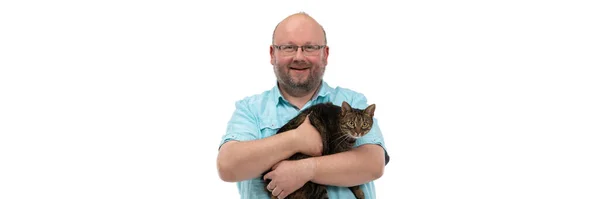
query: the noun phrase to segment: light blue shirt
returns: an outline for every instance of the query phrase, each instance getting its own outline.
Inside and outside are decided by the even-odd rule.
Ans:
[[[244,141],[262,139],[276,134],[279,128],[285,124],[302,110],[310,106],[318,103],[331,102],[336,105],[340,106],[344,100],[352,106],[350,107],[363,109],[368,106],[366,97],[362,94],[349,89],[340,87],[332,88],[323,80],[317,94],[302,108],[298,109],[293,105],[283,98],[277,86],[262,93],[246,97],[240,100],[235,103],[236,108],[227,126],[226,133],[222,137],[220,146],[226,142],[231,140]],[[237,182],[238,191],[242,199],[269,199],[269,194],[264,188],[265,184],[261,178],[258,177],[253,179]],[[376,119],[374,119],[374,124],[370,132],[356,141],[355,147],[365,144],[377,144],[385,148],[384,140]],[[328,186],[328,194],[330,199],[351,199],[355,198],[351,191],[346,187]],[[373,181],[360,186],[366,196],[366,199],[376,199],[375,187]],[[386,153],[386,165],[388,160],[387,151]]]

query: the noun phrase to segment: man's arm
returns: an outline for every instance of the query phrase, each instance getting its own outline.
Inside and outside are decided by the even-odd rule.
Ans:
[[[343,186],[348,187],[363,184],[380,178],[384,174],[385,160],[385,154],[384,150],[381,146],[373,144],[365,144],[346,152],[324,156],[305,159],[308,161],[312,161],[315,166],[313,178],[311,181],[316,183],[337,186]]]
[[[230,141],[222,145],[217,158],[218,171],[221,179],[228,182],[236,182],[260,176],[265,171],[278,162],[291,156],[297,151],[294,146],[293,141],[293,133],[281,133],[264,139],[248,141]]]
[[[307,161],[312,161],[315,165],[313,178],[310,180],[316,183],[338,186],[353,186],[363,184],[378,179],[383,175],[385,166],[388,159],[385,149],[385,143],[379,127],[377,119],[374,119],[373,127],[369,133],[363,137],[357,140],[358,147],[346,152],[320,157],[311,158]],[[350,103],[352,107],[364,109],[368,106],[367,99],[364,95],[357,93],[352,99]]]
[[[275,195],[284,198],[291,193],[297,190],[309,181],[326,185],[343,186],[348,187],[363,184],[375,180],[382,176],[386,158],[383,147],[373,144],[364,144],[350,151],[325,156],[289,161],[283,161],[275,165],[272,171],[266,174],[264,178],[272,181],[266,186]]]
[[[290,161],[283,161],[275,165],[272,171],[265,175],[265,179],[272,179],[266,188],[273,189],[273,194],[281,197],[285,197],[303,186],[308,180],[319,184],[350,187],[367,183],[380,178],[384,172],[384,168],[388,161],[389,157],[386,152],[385,143],[376,118],[373,125],[369,133],[356,140],[355,146],[352,150],[345,152],[323,156]],[[363,109],[367,107],[365,96],[359,95],[353,99],[352,107],[357,107]],[[344,99],[338,99],[340,104]]]
[[[300,127],[262,139],[256,139],[256,136],[250,136],[252,131],[257,131],[253,126],[253,119],[246,106],[242,103],[238,103],[232,119],[229,125],[228,136],[233,138],[221,145],[217,159],[217,167],[221,180],[228,182],[237,182],[260,176],[264,172],[271,168],[275,164],[291,156],[296,153],[302,153],[317,156],[321,154],[322,150],[322,144],[319,134],[315,128],[310,124],[310,120],[306,119]]]

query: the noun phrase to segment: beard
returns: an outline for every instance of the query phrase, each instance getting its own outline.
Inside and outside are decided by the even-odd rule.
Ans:
[[[316,66],[307,62],[298,62],[294,61],[287,65],[280,65],[276,64],[274,68],[275,70],[275,74],[280,85],[289,93],[293,95],[301,95],[305,93],[309,92],[319,86],[322,79],[324,73],[325,67]],[[295,77],[292,75],[293,69],[291,68],[308,68],[305,70],[309,70],[308,76],[306,78],[302,77]]]

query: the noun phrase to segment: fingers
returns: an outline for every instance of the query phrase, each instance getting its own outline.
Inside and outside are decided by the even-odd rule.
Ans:
[[[264,175],[263,180],[270,179],[272,179],[272,175],[274,175],[273,172],[273,171],[270,172]]]
[[[278,199],[285,199],[283,198],[287,197],[288,194],[284,191],[282,190],[278,196],[277,195]]]
[[[280,188],[276,187],[276,186],[272,180],[267,186],[267,190],[271,191],[272,195],[278,197],[280,199],[285,197],[288,195]]]
[[[275,196],[279,196],[282,192],[283,190],[278,187],[275,187],[272,191],[272,195]]]
[[[274,170],[284,161],[279,161],[281,162],[276,163],[271,169]]]

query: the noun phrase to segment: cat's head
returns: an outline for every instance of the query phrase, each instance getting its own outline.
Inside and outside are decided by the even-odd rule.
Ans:
[[[342,133],[346,134],[352,137],[357,138],[362,137],[370,131],[373,124],[373,119],[375,108],[375,104],[370,105],[364,109],[352,108],[349,104],[344,101],[342,104],[340,119],[340,126]]]

